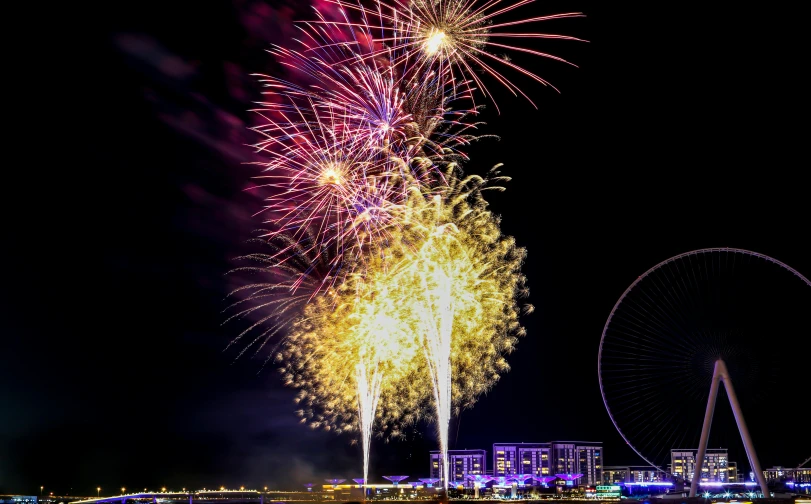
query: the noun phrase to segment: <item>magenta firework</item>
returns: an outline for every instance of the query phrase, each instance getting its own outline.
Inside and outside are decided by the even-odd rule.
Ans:
[[[442,86],[463,87],[472,94],[474,86],[492,99],[487,83],[479,76],[480,72],[487,74],[515,95],[519,94],[534,104],[527,94],[517,85],[501,73],[498,67],[505,67],[545,85],[551,85],[543,77],[514,63],[504,53],[519,52],[567,63],[564,59],[548,53],[514,44],[510,40],[535,38],[550,39],[581,40],[574,37],[523,29],[527,25],[563,18],[580,17],[583,13],[576,12],[502,20],[505,15],[536,0],[520,0],[508,5],[499,0],[478,1],[474,0],[375,0],[369,8],[358,1],[342,0],[327,0],[345,11],[356,12],[361,18],[360,22],[345,21],[346,25],[358,30],[374,41],[369,58],[384,54],[395,54],[395,64],[409,66],[408,74],[413,80],[432,73],[443,80]]]

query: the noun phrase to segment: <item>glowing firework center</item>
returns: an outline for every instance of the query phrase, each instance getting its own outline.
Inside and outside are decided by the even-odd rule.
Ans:
[[[340,186],[344,184],[344,172],[342,169],[340,164],[336,162],[329,162],[321,170],[318,180],[320,185],[331,185]]]
[[[453,44],[450,39],[443,30],[435,28],[431,28],[426,35],[422,46],[425,53],[430,56],[435,56],[441,51],[445,50]]]

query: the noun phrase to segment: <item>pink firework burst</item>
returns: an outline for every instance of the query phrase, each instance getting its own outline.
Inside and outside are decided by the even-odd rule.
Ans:
[[[415,80],[407,61],[409,55],[400,56],[375,42],[370,32],[350,28],[348,18],[341,22],[328,21],[317,11],[320,21],[299,25],[302,35],[298,51],[277,47],[270,52],[286,67],[307,84],[294,84],[278,77],[259,75],[269,92],[279,98],[275,102],[263,103],[264,111],[308,108],[307,100],[322,108],[329,108],[356,134],[366,139],[368,147],[398,161],[409,177],[425,178],[426,158],[432,164],[440,164],[449,158],[464,156],[459,149],[478,137],[472,133],[478,124],[463,120],[476,110],[453,110],[450,104],[468,96],[458,88],[446,87],[447,77],[431,69]]]
[[[391,160],[368,148],[355,124],[341,117],[340,112],[311,103],[308,108],[294,107],[288,110],[275,109],[279,118],[259,112],[266,122],[254,129],[264,136],[264,140],[257,144],[258,151],[268,155],[269,161],[259,163],[264,169],[263,174],[256,176],[257,186],[271,189],[263,211],[265,222],[272,226],[269,236],[285,234],[297,241],[309,233],[314,237],[309,243],[318,251],[330,249],[336,267],[347,249],[363,246],[364,242],[380,239],[385,230],[390,206],[397,198],[395,169]]]
[[[367,57],[374,57],[385,52],[396,54],[395,64],[407,66],[411,79],[421,80],[427,72],[435,72],[444,79],[444,84],[453,88],[464,86],[470,94],[474,85],[492,99],[492,94],[478,73],[479,69],[492,77],[515,95],[521,95],[534,104],[524,92],[498,70],[498,66],[505,66],[542,84],[552,86],[549,82],[535,73],[512,62],[503,52],[520,52],[571,64],[562,58],[548,53],[515,45],[507,41],[518,38],[537,39],[582,40],[575,37],[534,31],[526,32],[511,31],[513,28],[556,19],[582,17],[583,13],[575,12],[500,21],[500,17],[519,8],[535,2],[535,0],[521,0],[505,5],[504,0],[374,0],[370,8],[357,1],[343,0],[325,0],[347,11],[354,11],[362,21],[328,22],[342,24],[367,34],[378,34]]]

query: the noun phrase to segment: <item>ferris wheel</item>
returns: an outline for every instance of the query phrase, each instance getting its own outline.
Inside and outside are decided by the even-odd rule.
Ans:
[[[741,436],[750,466],[767,494],[752,440],[766,443],[770,432],[753,412],[782,401],[791,384],[808,383],[803,376],[811,346],[811,282],[797,270],[771,257],[751,251],[732,248],[710,248],[683,253],[655,265],[632,282],[613,307],[603,329],[598,358],[598,374],[602,396],[611,421],[627,444],[648,464],[667,473],[672,449],[698,449],[696,463],[701,464],[708,440],[732,431]],[[720,383],[724,386],[731,408],[715,407]],[[750,433],[743,416],[755,420]],[[730,428],[710,429],[710,423]],[[672,474],[687,480],[688,474]]]

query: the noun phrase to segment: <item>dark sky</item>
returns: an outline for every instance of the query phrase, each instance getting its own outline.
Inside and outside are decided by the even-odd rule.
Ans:
[[[284,487],[326,477],[358,477],[359,449],[346,437],[312,430],[296,422],[291,390],[283,388],[275,371],[223,349],[238,327],[221,326],[230,281],[224,276],[259,222],[250,218],[260,203],[242,191],[253,171],[240,163],[251,159],[247,111],[260,89],[248,74],[277,70],[264,48],[291,35],[289,20],[308,18],[302,4],[245,0],[201,2],[144,1],[56,7],[19,16],[27,31],[17,82],[34,93],[18,124],[28,142],[9,146],[23,156],[4,185],[12,237],[4,245],[3,315],[0,319],[0,491],[93,493],[95,489],[217,486]],[[521,81],[540,109],[503,93],[497,96],[502,115],[486,110],[487,132],[501,136],[472,148],[468,171],[481,173],[499,161],[513,178],[506,193],[491,196],[492,209],[503,216],[502,228],[530,251],[525,268],[537,312],[526,319],[528,334],[510,358],[513,371],[455,423],[450,435],[456,448],[491,448],[492,442],[579,439],[604,441],[608,465],[640,462],[619,437],[604,410],[597,381],[597,351],[604,322],[619,295],[641,273],[664,258],[696,248],[734,246],[774,256],[811,276],[806,135],[808,104],[798,17],[785,9],[702,2],[651,2],[644,8],[608,2],[554,0],[526,8],[525,16],[583,10],[588,18],[556,22],[543,28],[587,38],[591,43],[551,42],[536,46],[575,61],[581,67],[515,57],[554,83],[563,93]],[[436,447],[430,427],[418,426],[405,440],[374,445],[372,474],[427,475],[427,451]],[[763,465],[794,465],[811,455],[807,432],[793,431],[788,439],[775,435],[761,444]],[[787,425],[799,425],[791,404],[751,413]],[[810,341],[807,325],[780,343],[790,348]]]

